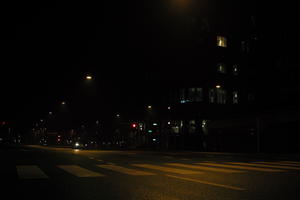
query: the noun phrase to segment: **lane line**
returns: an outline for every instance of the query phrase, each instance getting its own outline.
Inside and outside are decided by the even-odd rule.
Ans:
[[[208,185],[219,187],[220,187],[233,190],[243,191],[246,189],[239,187],[233,186],[221,184],[215,183],[210,182],[201,180],[188,178],[184,177],[182,177],[171,175],[165,175],[168,177],[179,179],[187,181],[195,182],[198,183]]]
[[[154,173],[146,172],[144,171],[131,169],[119,166],[113,165],[101,164],[103,165],[97,165],[98,167],[114,171],[125,174],[129,175],[140,176],[155,175]]]
[[[18,175],[20,179],[45,179],[49,178],[38,166],[34,165],[18,165],[17,167],[16,165]]]
[[[217,167],[223,167],[228,168],[241,169],[257,171],[266,172],[285,172],[285,170],[275,169],[261,168],[257,167],[243,166],[234,165],[226,164],[212,163],[208,163],[209,162],[205,163],[196,163],[196,164],[208,166]]]
[[[296,167],[300,167],[300,164],[291,164],[278,162],[274,162],[270,161],[272,162],[253,162],[255,163],[268,164],[272,164],[273,165],[274,164],[282,166],[287,166]]]
[[[297,161],[281,161],[279,162],[285,163],[298,164],[300,164],[300,160],[299,162]]]
[[[92,171],[89,170],[76,165],[58,165],[58,167],[69,173],[70,173],[75,176],[80,177],[102,177],[105,175]]]
[[[274,165],[268,164],[270,165],[266,164],[252,163],[246,163],[234,162],[231,164],[245,165],[250,166],[265,167],[275,168],[282,169],[287,169],[296,170],[300,170],[300,167],[284,166]]]
[[[207,171],[221,172],[226,173],[240,173],[244,172],[244,171],[229,169],[216,168],[203,166],[197,165],[184,164],[178,163],[166,163],[166,165],[169,165],[174,166],[187,168],[196,169]]]
[[[144,168],[155,170],[166,172],[181,174],[203,174],[203,172],[188,170],[180,169],[176,168],[172,168],[168,167],[155,165],[149,164],[131,164],[134,166]]]

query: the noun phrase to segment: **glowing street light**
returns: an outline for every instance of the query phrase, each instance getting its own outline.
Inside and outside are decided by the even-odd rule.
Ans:
[[[86,80],[92,80],[94,78],[90,75],[87,75],[86,78]]]

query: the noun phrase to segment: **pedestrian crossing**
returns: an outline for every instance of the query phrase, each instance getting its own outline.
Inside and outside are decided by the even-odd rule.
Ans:
[[[105,175],[89,170],[84,168],[76,165],[59,165],[58,167],[71,174],[78,177],[101,177]]]
[[[22,179],[45,179],[49,177],[37,166],[35,165],[20,165],[18,166],[17,167],[17,172],[21,180]]]
[[[107,177],[114,173],[132,176],[151,176],[164,174],[169,177],[174,177],[175,174],[182,175],[201,175],[214,172],[219,173],[234,174],[257,173],[285,173],[291,171],[300,171],[300,162],[294,162],[292,163],[280,161],[258,162],[207,162],[188,163],[178,163],[174,162],[159,164],[140,163],[128,164],[125,166],[117,165],[112,163],[102,164],[97,164],[88,169],[86,167],[78,165],[56,165],[55,167],[63,172],[79,178]],[[39,165],[17,165],[16,170],[18,177],[23,180],[30,179],[48,179],[52,176],[47,173]]]

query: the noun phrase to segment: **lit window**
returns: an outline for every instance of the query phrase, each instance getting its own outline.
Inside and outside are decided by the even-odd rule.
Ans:
[[[227,39],[225,37],[221,36],[217,36],[217,46],[222,47],[227,47]]]
[[[233,73],[234,75],[238,75],[238,66],[237,65],[233,65]]]
[[[222,73],[226,73],[226,68],[224,63],[218,63],[217,67],[219,68],[217,68],[218,72]]]
[[[227,97],[226,90],[219,88],[220,89],[216,89],[217,103],[220,104],[226,104]]]
[[[219,87],[215,89],[210,89],[209,94],[209,102],[211,103],[226,104],[227,100],[227,94],[226,90],[225,90],[220,87]]]
[[[238,93],[239,92],[235,91],[233,93],[233,104],[238,104]]]

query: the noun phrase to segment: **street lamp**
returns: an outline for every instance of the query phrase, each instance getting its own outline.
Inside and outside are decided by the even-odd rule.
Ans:
[[[86,75],[86,80],[92,80],[94,78],[90,75]]]

